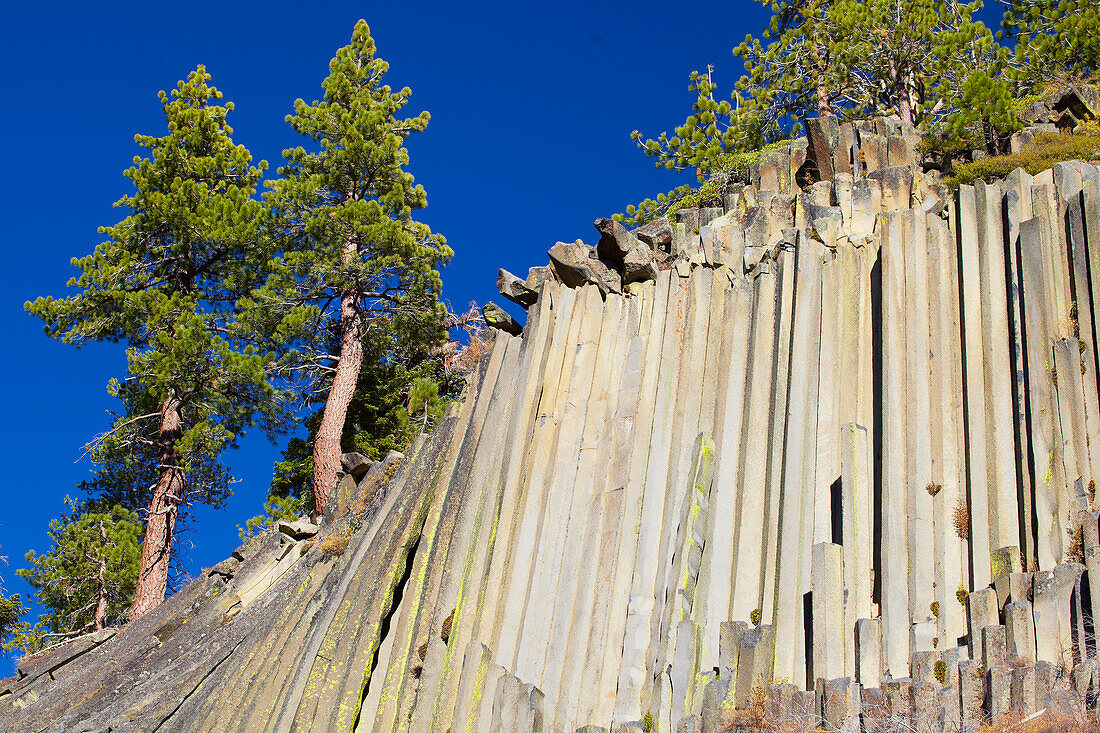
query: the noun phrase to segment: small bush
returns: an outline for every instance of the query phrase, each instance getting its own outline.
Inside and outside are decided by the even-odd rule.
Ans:
[[[1074,160],[1093,162],[1100,160],[1100,134],[1088,131],[1076,134],[1051,132],[1041,132],[1018,153],[984,158],[968,163],[957,164],[953,168],[952,174],[947,180],[949,187],[954,188],[981,180],[989,181],[1002,178],[1017,168],[1022,168],[1030,174],[1034,175],[1050,168],[1056,163]]]
[[[926,487],[927,492],[930,496],[935,497],[942,489],[942,485],[931,482]]]
[[[395,460],[383,471],[375,476],[369,481],[365,482],[359,487],[355,498],[349,506],[350,513],[357,515],[363,515],[374,505],[386,486],[396,473],[402,462],[401,460]]]
[[[1071,542],[1065,553],[1067,562],[1071,562],[1084,564],[1085,560],[1083,529],[1083,525],[1078,525],[1073,534]]]
[[[755,626],[759,626],[761,619],[761,610],[758,608],[750,612],[750,619],[751,623]]]
[[[956,597],[958,601],[961,605],[965,605],[968,597],[968,590],[964,587],[960,585],[956,593]]]
[[[933,616],[938,618],[940,614],[940,605],[938,601],[930,603],[930,610]]]
[[[962,539],[969,539],[969,527],[970,517],[968,505],[961,497],[957,502],[953,512],[953,524],[957,535]]]
[[[452,609],[451,613],[446,617],[442,624],[440,634],[441,639],[445,643],[449,642],[454,614],[456,609]]]
[[[947,669],[946,664],[943,660],[937,660],[934,665],[934,675],[941,684],[945,682]]]
[[[343,555],[349,545],[352,534],[350,528],[338,534],[331,534],[317,541],[314,545],[324,558],[334,558]]]

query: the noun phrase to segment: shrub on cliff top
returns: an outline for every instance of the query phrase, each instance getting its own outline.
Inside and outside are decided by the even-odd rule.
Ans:
[[[955,165],[947,184],[953,187],[970,184],[980,179],[987,181],[1004,177],[1018,167],[1033,175],[1051,168],[1055,163],[1076,160],[1091,162],[1100,162],[1100,132],[1088,131],[1076,134],[1051,132],[1040,133],[1018,153],[984,158],[972,162]]]

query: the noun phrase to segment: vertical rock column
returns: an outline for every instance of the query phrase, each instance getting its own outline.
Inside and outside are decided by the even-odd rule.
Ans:
[[[777,554],[777,578],[774,590],[775,636],[785,641],[776,649],[774,677],[788,677],[793,684],[805,687],[807,679],[804,619],[804,594],[809,591],[808,563],[812,526],[816,462],[816,441],[818,390],[818,361],[820,338],[822,245],[805,238],[797,253],[797,281],[786,416],[787,428],[783,459],[782,491]]]
[[[989,439],[988,434],[984,359],[986,355],[984,342],[981,258],[974,187],[961,185],[957,195],[956,231],[958,236],[961,267],[965,387],[964,392],[966,405],[968,449],[968,489],[965,502],[969,518],[968,535],[971,553],[971,571],[974,587],[983,588],[992,581],[989,560],[989,552],[1000,545],[991,544],[990,532]]]
[[[979,181],[975,188],[975,194],[979,244],[980,279],[984,359],[987,454],[988,507],[990,528],[990,551],[1000,547],[1020,544],[1019,535],[1015,449],[1015,428],[1013,422],[1012,386],[1013,382],[1010,359],[1009,300],[1006,287],[1005,249],[1002,227],[1002,198],[998,184],[985,184]],[[987,551],[985,557],[975,557],[987,565],[989,561]]]
[[[882,277],[882,475],[880,599],[884,672],[894,677],[907,677],[910,651],[909,608],[909,581],[908,506],[906,470],[907,426],[906,418],[906,336],[908,332],[905,319],[905,223],[899,213],[882,214],[879,220],[881,239],[880,257]]]
[[[590,719],[604,721],[620,719],[616,707],[617,699],[622,700],[630,715],[644,679],[644,657],[639,653],[640,635],[625,636],[628,628],[635,628],[641,605],[632,594],[632,581],[642,533],[641,518],[659,377],[662,372],[664,338],[673,274],[667,271],[660,273],[654,286],[653,302],[639,328],[648,328],[637,348],[642,360],[637,410],[629,444],[623,444],[625,466],[621,467],[620,479],[625,475],[624,496],[623,540],[618,546],[614,576],[607,619],[606,643]]]
[[[927,560],[934,557],[933,497],[927,486],[935,484],[932,445],[933,428],[931,423],[930,400],[931,372],[930,357],[928,225],[924,210],[912,209],[898,214],[898,220],[905,229],[905,326],[906,330],[905,371],[906,468],[909,574],[910,651],[925,651],[930,649],[936,626],[930,607],[934,599],[934,563]]]

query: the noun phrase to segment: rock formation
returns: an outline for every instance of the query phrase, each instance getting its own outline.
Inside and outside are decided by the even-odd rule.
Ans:
[[[633,233],[602,219],[599,246],[559,243],[525,281],[502,271],[501,292],[528,309],[521,336],[499,331],[463,402],[405,455],[368,467],[349,459],[336,513],[313,538],[307,525],[264,534],[113,638],[80,640],[23,661],[18,677],[0,682],[0,727],[6,730],[353,731],[711,731],[736,710],[765,702],[769,712],[811,714],[829,730],[874,730],[892,716],[923,730],[955,730],[1013,712],[1095,708],[1100,680],[1093,620],[1100,612],[1100,526],[1095,491],[1100,469],[1097,327],[1100,305],[1100,169],[1077,162],[949,192],[917,164],[917,138],[884,119],[840,126],[823,119],[786,150],[763,155],[748,185],[725,192],[720,205],[687,210]]]

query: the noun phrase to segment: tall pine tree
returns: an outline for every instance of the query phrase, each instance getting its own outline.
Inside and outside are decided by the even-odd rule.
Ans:
[[[61,518],[51,521],[48,533],[53,546],[44,555],[36,555],[32,549],[25,558],[32,566],[17,571],[36,591],[37,601],[46,611],[33,626],[28,623],[21,624],[15,635],[14,644],[27,652],[32,652],[51,643],[119,624],[127,618],[137,579],[141,560],[142,523],[137,513],[117,506],[105,511],[89,510],[66,497],[68,510]]]
[[[452,255],[443,238],[412,218],[413,212],[426,206],[426,193],[406,169],[409,159],[404,140],[428,125],[428,112],[412,117],[398,117],[412,94],[407,87],[396,92],[382,81],[389,65],[375,55],[376,47],[365,21],[357,22],[350,44],[340,49],[330,63],[322,99],[309,104],[299,98],[287,123],[309,140],[309,146],[284,151],[285,163],[267,198],[281,252],[274,260],[274,273],[253,301],[266,310],[267,323],[256,328],[276,333],[295,347],[282,366],[303,380],[307,393],[319,389],[327,394],[313,445],[313,493],[317,510],[324,512],[336,481],[345,423],[364,359],[364,342],[389,344],[385,349],[429,348],[443,339],[439,268]]]
[[[237,298],[254,287],[267,258],[257,243],[264,209],[253,197],[265,163],[253,167],[249,150],[233,142],[226,118],[232,103],[218,104],[223,94],[208,84],[211,77],[201,65],[173,90],[159,95],[168,130],[164,137],[136,135],[136,143],[148,152],[124,173],[136,189],[115,204],[130,213],[118,224],[100,229],[108,238],[89,255],[72,261],[81,273],[68,284],[79,292],[64,298],[42,297],[25,307],[44,320],[47,334],[78,346],[90,340],[128,343],[128,388],[141,393],[145,412],[122,415],[105,437],[124,435],[149,449],[155,457],[155,476],[144,518],[146,525],[132,614],[136,619],[164,601],[178,513],[188,501],[188,475],[196,460],[207,461],[235,443],[239,433],[259,419],[270,430],[278,419],[279,397],[267,378],[266,367],[273,359],[250,346],[236,316]]]

